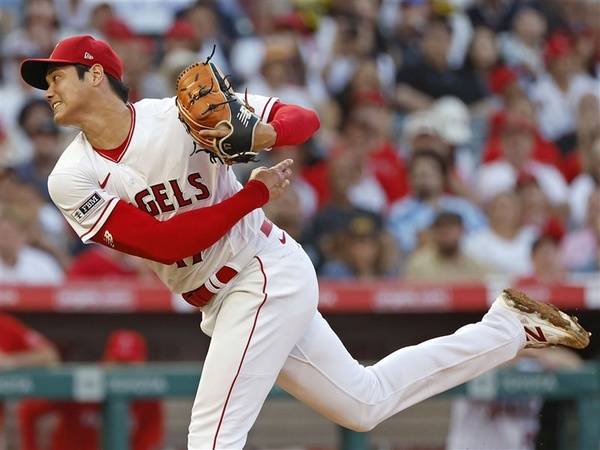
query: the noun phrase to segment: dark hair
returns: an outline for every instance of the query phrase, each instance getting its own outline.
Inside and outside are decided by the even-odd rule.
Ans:
[[[451,211],[444,210],[439,212],[434,221],[432,226],[438,226],[446,224],[450,224],[463,225],[463,217],[458,213]]]
[[[122,82],[117,79],[111,75],[105,72],[105,74],[108,78],[109,84],[112,90],[124,103],[128,103],[130,88]],[[85,73],[89,71],[90,67],[86,66],[82,64],[75,64],[75,68],[76,68],[79,79],[83,80]]]
[[[423,37],[431,30],[437,27],[444,28],[451,36],[453,33],[453,29],[449,19],[442,15],[436,14],[431,14],[427,25],[422,32]]]
[[[415,164],[417,160],[422,159],[429,159],[433,161],[438,165],[441,172],[445,180],[448,174],[448,166],[446,161],[439,152],[432,149],[422,149],[414,152],[410,159],[408,168],[410,173],[412,171]]]
[[[23,128],[25,124],[27,117],[31,111],[38,107],[45,109],[47,109],[49,113],[49,117],[52,117],[52,109],[47,100],[40,98],[33,98],[24,104],[19,112],[17,121],[20,127]]]
[[[536,252],[541,246],[547,243],[549,243],[556,247],[559,245],[559,242],[554,238],[550,236],[543,234],[542,234],[535,239],[531,246],[531,252],[532,254]]]

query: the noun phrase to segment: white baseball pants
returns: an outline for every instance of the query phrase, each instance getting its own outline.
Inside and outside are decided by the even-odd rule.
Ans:
[[[318,285],[311,261],[302,249],[288,236],[284,245],[279,240],[281,231],[276,227],[270,238],[271,244],[264,250],[222,291],[203,309],[202,329],[212,337],[192,411],[188,440],[188,450],[222,449],[242,449],[263,404],[275,382],[304,403],[340,425],[358,431],[370,430],[385,419],[412,405],[471,379],[513,358],[526,343],[522,325],[513,313],[494,305],[480,322],[463,327],[451,335],[434,339],[396,351],[370,367],[364,367],[352,357],[317,309]]]

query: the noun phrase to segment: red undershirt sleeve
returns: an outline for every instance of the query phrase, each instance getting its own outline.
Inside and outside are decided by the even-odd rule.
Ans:
[[[269,116],[268,121],[275,129],[277,136],[274,146],[297,145],[302,143],[309,139],[320,127],[320,121],[317,114],[313,111],[296,105],[290,105],[280,102],[278,102],[273,105]]]
[[[268,202],[269,192],[266,186],[260,181],[250,180],[244,188],[228,199],[215,205],[186,212],[177,215],[165,221],[160,221],[147,213],[124,201],[120,200],[103,226],[93,237],[93,241],[122,252],[169,265],[189,256],[196,254],[212,245],[225,235],[244,216]],[[110,234],[114,246],[109,246],[104,240],[105,233]]]

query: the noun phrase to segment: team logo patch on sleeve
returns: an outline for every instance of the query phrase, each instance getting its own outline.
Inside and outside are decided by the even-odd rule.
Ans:
[[[82,205],[71,214],[74,219],[79,223],[83,222],[86,216],[93,212],[98,207],[106,201],[95,191],[89,198],[84,201]]]

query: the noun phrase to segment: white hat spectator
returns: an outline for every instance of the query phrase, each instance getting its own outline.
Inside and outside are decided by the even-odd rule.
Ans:
[[[418,135],[441,136],[442,134],[442,130],[431,111],[420,111],[411,114],[406,117],[403,128],[405,139],[410,139]]]
[[[472,132],[470,126],[470,121],[469,110],[465,103],[456,97],[450,96],[444,96],[439,99],[433,104],[432,111],[436,120],[441,127],[443,139],[453,146],[463,146],[470,142],[472,138]]]

